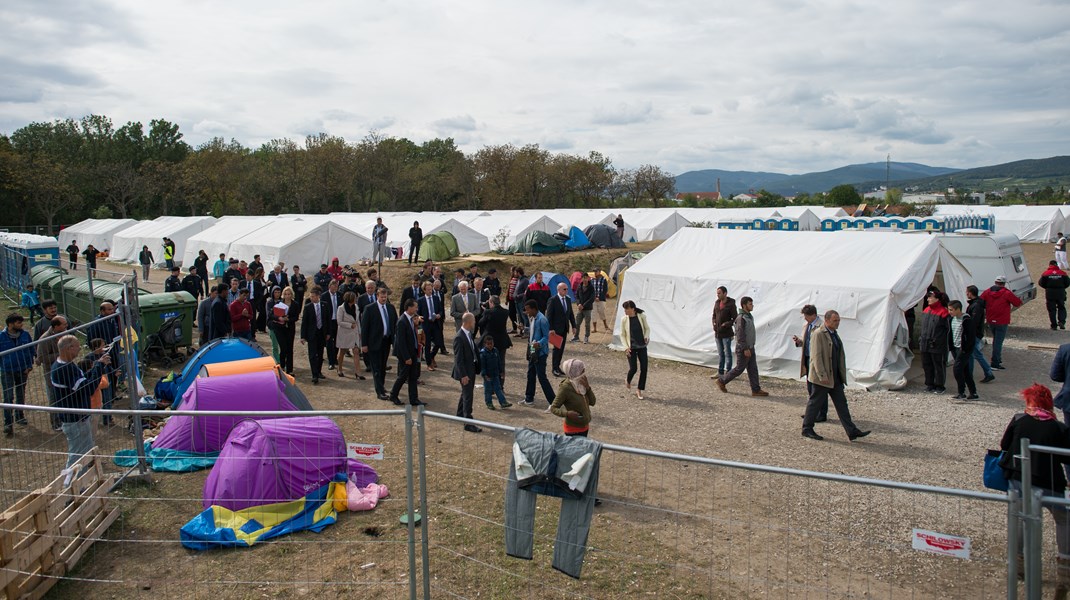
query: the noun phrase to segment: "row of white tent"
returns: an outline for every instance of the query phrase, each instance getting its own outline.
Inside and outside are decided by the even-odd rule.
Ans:
[[[380,217],[388,228],[387,246],[409,248],[409,228],[419,221],[424,235],[447,230],[456,238],[461,253],[473,254],[508,248],[533,231],[556,232],[574,226],[584,229],[593,224],[612,225],[620,214],[625,220],[625,241],[662,241],[694,222],[716,223],[773,217],[798,218],[802,229],[817,230],[823,217],[844,215],[843,210],[814,207],[734,209],[682,208],[577,209],[366,213],[288,214],[273,216],[182,217],[164,216],[144,222],[131,219],[88,219],[63,229],[58,237],[61,250],[75,240],[82,250],[92,243],[98,250],[107,250],[111,260],[136,263],[143,247],[150,249],[157,264],[163,264],[163,237],[176,243],[176,263],[189,265],[203,249],[213,263],[219,254],[247,259],[258,253],[269,268],[279,260],[289,264],[318,265],[336,256],[346,263],[372,256],[371,231]]]
[[[1055,241],[1058,233],[1070,233],[1070,206],[1056,205],[1022,205],[1000,206],[976,205],[936,205],[933,216],[964,215],[993,215],[995,219],[995,232],[1014,234],[1023,242],[1045,243]]]

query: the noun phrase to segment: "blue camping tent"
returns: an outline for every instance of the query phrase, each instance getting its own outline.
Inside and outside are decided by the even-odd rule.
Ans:
[[[580,250],[588,248],[593,245],[581,229],[573,225],[569,230],[567,239],[564,241],[565,247],[569,250]]]
[[[543,281],[549,288],[551,298],[557,294],[557,287],[559,283],[564,283],[568,289],[568,294],[571,300],[575,302],[575,297],[568,277],[561,274],[542,271]],[[535,282],[535,275],[533,274],[529,280],[529,284]]]
[[[263,349],[244,339],[227,337],[214,340],[204,345],[188,360],[180,374],[175,374],[172,391],[174,400],[173,409],[177,409],[184,394],[191,385],[204,365],[270,356]]]

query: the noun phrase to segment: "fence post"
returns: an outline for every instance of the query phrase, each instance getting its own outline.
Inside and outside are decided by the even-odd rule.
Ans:
[[[1039,600],[1041,591],[1041,572],[1040,557],[1036,551],[1039,533],[1037,526],[1040,522],[1039,513],[1039,502],[1035,496],[1032,484],[1032,472],[1029,438],[1023,438],[1020,442],[1020,452],[1019,459],[1022,493],[1023,515],[1023,539],[1024,588],[1026,600]]]
[[[1007,535],[1007,600],[1017,600],[1018,584],[1018,550],[1021,539],[1020,523],[1021,516],[1021,500],[1017,492],[1013,488],[1008,490]]]
[[[412,404],[405,404],[405,428],[407,475],[407,513],[409,576],[409,596],[411,600],[416,600],[417,596],[416,565],[415,536],[414,491],[414,472],[413,455],[414,451],[412,430],[413,426],[412,411]]]
[[[87,273],[87,277],[89,298],[90,314],[91,315],[87,315],[88,320],[92,318],[92,308],[96,302],[94,293],[93,278],[93,269],[88,268],[88,264],[86,269]]]
[[[427,489],[426,466],[424,406],[420,406],[417,410],[417,442],[420,486],[419,490],[420,496],[420,509],[422,529],[421,534],[421,552],[423,587],[423,599],[427,600],[431,598],[430,588],[429,559],[429,527],[427,505]]]
[[[139,398],[136,349],[133,339],[134,326],[133,311],[131,300],[134,294],[131,286],[128,282],[124,287],[124,296],[126,301],[122,303],[122,329],[121,334],[125,350],[124,355],[127,386],[127,390],[131,410],[137,410],[139,406],[138,402]],[[132,423],[136,454],[137,454],[139,475],[143,477],[147,476],[147,460],[144,448],[142,422],[140,414],[134,414],[132,418]]]

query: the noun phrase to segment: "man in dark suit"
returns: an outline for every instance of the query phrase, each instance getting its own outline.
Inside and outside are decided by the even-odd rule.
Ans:
[[[324,306],[324,310],[328,316],[327,320],[326,343],[327,360],[329,365],[327,370],[334,370],[337,365],[337,357],[338,353],[336,345],[336,338],[338,330],[337,317],[337,308],[342,305],[342,298],[338,291],[339,285],[338,280],[332,280],[328,286],[328,290],[322,295],[321,302]]]
[[[403,312],[396,324],[396,332],[394,340],[394,353],[398,360],[399,367],[396,380],[390,394],[390,401],[396,405],[402,405],[399,396],[402,385],[407,383],[408,389],[408,400],[411,405],[418,406],[425,404],[418,399],[418,381],[420,372],[419,349],[417,334],[420,318],[417,314],[417,301],[411,298],[403,303]]]
[[[444,311],[441,299],[433,294],[432,282],[428,281],[423,283],[423,294],[418,301],[418,313],[422,320],[422,327],[425,333],[425,341],[424,358],[429,370],[434,371],[437,367],[434,357],[441,351],[444,344],[442,327]]]
[[[399,303],[399,311],[404,313],[404,308],[405,302],[409,299],[418,300],[423,294],[420,284],[421,283],[419,274],[411,277],[411,284],[403,289],[401,293],[401,297]]]
[[[508,311],[500,306],[500,300],[498,296],[494,295],[488,299],[488,308],[484,313],[480,321],[481,330],[494,339],[494,347],[498,350],[499,358],[499,368],[500,380],[504,385],[505,371],[505,358],[507,349],[511,347],[512,343],[507,327],[509,316]]]
[[[554,346],[552,352],[552,373],[556,376],[560,377],[564,375],[560,368],[562,357],[570,326],[575,330],[576,324],[575,317],[572,307],[571,300],[568,295],[568,285],[560,282],[557,287],[557,294],[547,302],[546,314],[551,330],[561,336],[560,347]]]
[[[382,400],[390,400],[385,388],[385,377],[386,369],[397,321],[396,309],[388,301],[388,295],[386,289],[382,289],[377,292],[377,299],[376,303],[368,305],[363,312],[361,317],[362,345],[361,351],[367,355],[371,367],[377,397]]]
[[[357,303],[358,315],[362,317],[365,308],[370,305],[375,303],[377,299],[375,283],[370,281],[365,284],[365,293],[360,294],[357,299]],[[362,359],[365,365],[365,372],[371,372],[371,365],[367,353],[362,350]],[[363,340],[365,333],[362,328],[361,334]]]
[[[268,275],[267,278],[270,285],[274,287],[284,288],[289,286],[289,279],[281,264],[276,264],[273,269]]]
[[[329,319],[321,299],[321,287],[314,285],[309,292],[310,302],[304,306],[301,321],[301,345],[307,345],[309,361],[313,384],[316,385],[320,379],[324,378],[322,372],[323,354],[328,328]]]
[[[475,317],[472,313],[465,313],[461,319],[461,326],[458,330],[453,343],[454,355],[454,365],[452,377],[461,383],[461,390],[456,415],[463,418],[472,419],[472,412],[473,396],[476,376],[480,371],[478,361],[478,352],[474,341]],[[463,430],[476,433],[481,432],[481,428],[471,424],[466,424]]]

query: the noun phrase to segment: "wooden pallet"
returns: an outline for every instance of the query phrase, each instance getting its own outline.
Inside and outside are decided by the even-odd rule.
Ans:
[[[95,447],[75,465],[76,472],[85,470],[65,487],[62,474],[46,486],[28,494],[0,515],[0,586],[8,600],[41,598],[56,584],[59,578],[70,572],[81,557],[118,517],[120,508],[111,506],[107,494],[116,479],[116,475],[105,475],[101,458]]]

